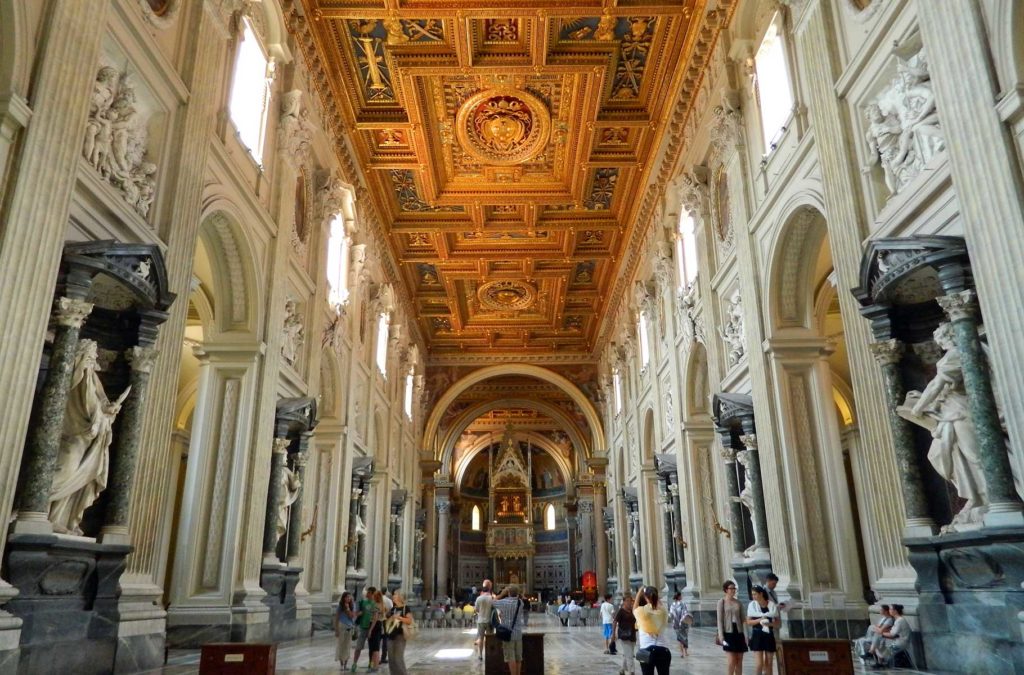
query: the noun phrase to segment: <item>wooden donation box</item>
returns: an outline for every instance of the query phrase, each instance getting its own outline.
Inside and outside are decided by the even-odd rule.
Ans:
[[[793,639],[781,641],[779,647],[779,657],[784,675],[853,675],[854,671],[850,641],[842,639]]]
[[[210,643],[202,645],[199,674],[204,675],[273,675],[276,667],[276,644],[270,643]]]
[[[545,672],[544,663],[544,633],[523,633],[523,663],[521,671],[524,675],[540,674]],[[485,675],[508,675],[510,671],[504,660],[502,647],[503,643],[495,634],[487,634],[485,638]]]

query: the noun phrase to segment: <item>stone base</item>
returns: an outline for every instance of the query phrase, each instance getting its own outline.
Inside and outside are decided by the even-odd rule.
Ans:
[[[139,641],[122,641],[119,635],[120,616],[118,602],[120,577],[125,567],[125,558],[133,547],[127,545],[99,544],[83,538],[52,535],[14,534],[8,540],[6,563],[8,580],[20,592],[4,606],[12,614],[22,619],[18,673],[74,673],[83,675],[115,672],[120,648],[130,651]],[[164,661],[161,647],[159,663]],[[152,651],[140,646],[140,652]]]
[[[747,603],[752,599],[750,591],[753,585],[764,585],[767,574],[772,571],[771,560],[756,559],[752,560],[733,561],[731,566],[737,585],[737,598],[742,602]]]
[[[918,619],[923,655],[915,655],[918,669],[933,665],[945,671],[959,673],[986,673],[997,675],[1024,672],[1024,640],[1022,619],[1024,610],[1024,591],[1019,584],[1024,575],[1024,528],[983,529],[934,537],[905,539],[911,564],[917,572],[919,593]]]
[[[389,592],[394,592],[394,591],[402,588],[402,584],[403,580],[401,576],[392,575],[388,577],[387,584],[387,588]]]
[[[275,641],[292,640],[310,635],[311,615],[308,605],[303,609],[299,608],[295,593],[295,589],[299,582],[303,568],[265,564],[261,571],[260,585],[267,594],[262,603],[270,610],[269,624],[270,640]]]
[[[682,592],[686,585],[686,573],[684,569],[675,568],[665,572],[665,585],[668,591],[666,598],[670,600],[676,592]]]
[[[337,601],[327,602],[322,600],[318,600],[311,603],[311,612],[312,630],[317,631],[326,630],[333,631],[333,622],[337,609],[338,604]]]
[[[172,605],[168,610],[166,640],[169,647],[176,648],[199,649],[204,643],[232,641],[231,612],[226,608],[180,608]]]
[[[609,577],[606,582],[605,592],[613,594],[617,601],[621,601],[621,594],[617,578],[615,577]]]
[[[411,592],[411,598],[416,599],[421,599],[423,594],[424,584],[422,579],[416,578],[413,582]]]
[[[864,636],[870,621],[860,613],[848,611],[829,609],[814,610],[808,609],[792,609],[784,612],[786,637],[796,639],[835,639],[854,640]]]

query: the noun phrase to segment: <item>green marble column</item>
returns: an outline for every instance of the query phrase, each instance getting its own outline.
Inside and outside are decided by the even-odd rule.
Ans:
[[[24,456],[18,500],[18,519],[20,526],[32,523],[38,527],[15,527],[15,531],[53,531],[48,521],[49,499],[61,442],[68,397],[81,327],[94,306],[80,298],[62,297],[56,300],[54,309],[55,329],[48,369],[39,400],[39,406],[33,418]]]
[[[902,343],[894,339],[890,339],[869,344],[869,349],[880,365],[888,404],[888,414],[893,436],[897,465],[901,478],[902,495],[909,529],[923,527],[934,533],[936,529],[929,512],[910,422],[901,417],[896,410],[903,403],[906,393],[899,367],[904,348]]]
[[[110,459],[110,476],[107,488],[107,502],[101,536],[101,542],[121,544],[128,542],[128,530],[127,526],[132,485],[139,451],[139,442],[143,420],[149,379],[158,354],[157,350],[148,346],[134,346],[125,353],[131,369],[129,394],[121,406],[119,431],[112,444]]]
[[[296,499],[291,506],[289,512],[286,553],[286,558],[290,566],[300,563],[299,551],[301,542],[303,505],[305,489],[305,469],[308,457],[308,434],[304,433],[300,441],[300,451],[295,453],[293,470],[297,476],[300,485],[298,495]]]
[[[671,569],[676,566],[674,539],[673,517],[672,512],[673,510],[671,496],[668,491],[667,481],[667,477],[662,480],[662,485],[659,491],[660,502],[662,507],[663,521],[664,552],[665,556],[666,568]]]
[[[359,480],[353,477],[350,498],[348,532],[348,536],[346,548],[346,563],[349,570],[354,571],[357,569],[358,537],[356,526],[359,507],[360,496],[362,493],[362,489],[356,486]]]
[[[276,554],[276,549],[278,540],[277,525],[278,511],[284,498],[283,483],[285,465],[287,458],[287,450],[291,441],[287,438],[275,437],[274,443],[265,517],[265,525],[263,547],[263,554],[264,564],[270,563],[274,564],[280,562]]]
[[[721,454],[725,463],[726,483],[728,494],[730,529],[734,555],[742,557],[745,551],[742,506],[739,500],[740,491],[738,478],[735,465],[736,460],[735,450],[732,446],[731,434],[729,430],[719,429],[718,433],[722,446]]]
[[[676,562],[677,566],[685,565],[685,542],[684,537],[681,505],[679,493],[678,474],[674,472],[670,475],[670,482],[668,486],[673,509],[675,528],[673,534]]]
[[[984,470],[990,510],[1006,512],[1020,511],[1024,507],[1015,489],[1009,456],[1000,420],[988,364],[983,351],[978,330],[979,312],[976,293],[972,290],[965,290],[937,298],[939,304],[949,317],[960,358],[965,390],[969,403],[979,444],[981,464]]]
[[[746,472],[746,479],[750,484],[754,506],[752,517],[755,540],[755,558],[759,554],[765,555],[769,550],[769,540],[766,510],[757,443],[755,434],[749,433],[741,437],[747,453]]]

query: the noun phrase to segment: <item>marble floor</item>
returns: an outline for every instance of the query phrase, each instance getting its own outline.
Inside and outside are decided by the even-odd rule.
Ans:
[[[621,657],[604,655],[600,627],[563,628],[554,618],[532,616],[529,631],[546,633],[545,646],[546,667],[543,675],[615,675],[619,672]],[[456,628],[424,628],[408,646],[406,657],[409,672],[418,675],[483,674],[483,667],[472,652],[475,630]],[[332,635],[325,633],[310,638],[279,644],[277,660],[278,673],[328,674],[340,672],[334,657],[334,640]],[[691,631],[691,655],[684,659],[674,650],[670,674],[717,675],[724,671],[724,659],[720,648],[714,645],[712,630],[694,627]],[[171,650],[167,666],[156,672],[171,675],[192,675],[198,673],[199,650]],[[744,673],[753,673],[753,659],[748,655],[745,659]],[[885,672],[907,675],[926,672],[900,669]],[[359,673],[367,672],[366,654],[361,657]],[[383,675],[387,673],[386,665],[378,671]],[[542,675],[538,673],[524,673],[524,675]]]

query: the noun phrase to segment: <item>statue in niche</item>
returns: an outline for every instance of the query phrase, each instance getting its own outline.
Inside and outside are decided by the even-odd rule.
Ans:
[[[277,526],[277,533],[279,539],[284,536],[288,528],[288,519],[290,507],[297,501],[302,485],[298,472],[285,466],[282,473],[282,489],[284,496],[282,503],[278,511]],[[357,522],[357,532],[358,530],[358,520]]]
[[[745,354],[745,335],[741,296],[737,290],[729,301],[725,323],[721,333],[722,338],[727,347],[727,358],[729,366],[734,366],[742,360]]]
[[[73,371],[56,471],[51,488],[49,518],[57,532],[81,535],[79,526],[84,512],[107,486],[109,466],[109,447],[113,438],[113,423],[130,390],[129,386],[114,403],[108,400],[98,374],[98,346],[94,340],[81,340],[78,345]]]
[[[988,497],[984,471],[979,458],[979,442],[964,386],[960,355],[953,337],[951,323],[943,322],[933,334],[935,342],[945,352],[936,364],[936,374],[923,391],[910,391],[897,411],[903,418],[930,430],[933,440],[928,453],[928,459],[937,472],[954,486],[959,496],[966,502],[946,529],[952,530],[980,523],[988,508]],[[1015,470],[1014,479],[1018,493],[1022,492],[1021,476]]]
[[[136,97],[134,85],[129,81],[127,73],[120,73],[114,68],[105,65],[98,71],[93,89],[82,152],[87,161],[99,172],[100,176],[121,190],[124,199],[143,217],[147,216],[154,199],[157,165],[145,159],[148,140],[148,130],[135,105]]]
[[[865,114],[869,124],[866,136],[871,154],[870,164],[880,164],[890,193],[894,195],[919,174],[934,155],[942,151],[945,146],[944,135],[941,129],[925,51],[921,49],[907,58],[898,58],[896,76],[891,81],[889,87],[865,107]]]
[[[735,453],[736,460],[740,463],[744,470],[744,474],[745,478],[743,487],[739,495],[736,499],[747,508],[751,518],[753,520],[754,508],[754,503],[751,482],[749,478],[751,466],[751,460],[749,450],[742,450]],[[756,542],[744,550],[744,556],[749,557],[756,546]]]
[[[285,305],[285,316],[282,331],[281,355],[290,365],[294,365],[298,358],[300,348],[304,341],[303,326],[296,301],[289,298]]]

